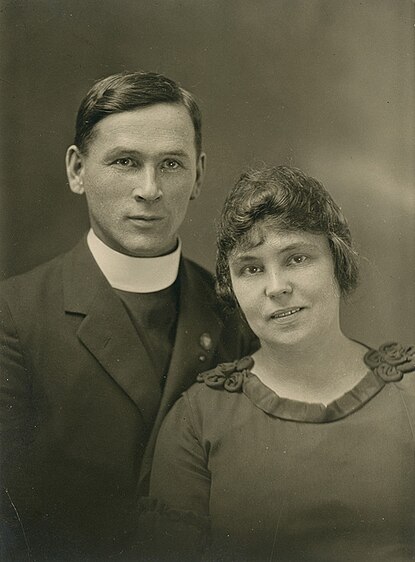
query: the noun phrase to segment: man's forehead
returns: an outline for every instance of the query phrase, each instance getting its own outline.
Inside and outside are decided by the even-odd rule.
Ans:
[[[117,147],[138,150],[158,147],[161,152],[186,152],[193,151],[195,135],[193,124],[189,114],[184,106],[176,104],[157,104],[157,105],[111,114],[100,121],[94,128],[94,137],[91,144],[99,143],[107,150],[112,150]]]
[[[151,127],[152,126],[168,128],[189,128],[194,129],[193,123],[190,115],[187,109],[183,104],[173,103],[159,103],[156,104],[110,114],[106,116],[97,123],[96,127],[106,128],[107,127],[125,127],[138,125]]]

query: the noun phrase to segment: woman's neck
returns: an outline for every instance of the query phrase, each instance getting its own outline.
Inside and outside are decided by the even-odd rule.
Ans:
[[[319,402],[327,404],[340,396],[355,386],[363,377],[367,371],[363,359],[366,350],[362,345],[352,341],[340,332],[309,346],[273,346],[266,343],[253,355],[255,363],[253,370],[260,380],[280,396],[306,402]]]

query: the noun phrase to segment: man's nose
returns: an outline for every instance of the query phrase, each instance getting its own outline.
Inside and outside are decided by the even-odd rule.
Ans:
[[[265,283],[265,295],[271,298],[279,297],[279,296],[292,293],[292,284],[290,278],[289,272],[284,268],[275,268],[268,272],[266,276]]]
[[[150,166],[143,167],[143,168],[135,179],[136,183],[133,190],[133,196],[136,201],[155,201],[161,198],[162,193],[160,189],[156,170]]]

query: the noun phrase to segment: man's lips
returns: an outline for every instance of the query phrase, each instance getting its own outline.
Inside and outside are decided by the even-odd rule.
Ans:
[[[270,320],[277,319],[291,317],[299,312],[304,308],[302,307],[290,307],[292,308],[287,308],[278,310],[272,313],[269,317]]]
[[[136,221],[143,221],[148,222],[159,221],[163,219],[164,218],[163,216],[153,215],[146,215],[142,214],[144,215],[133,215],[128,217],[128,219]]]

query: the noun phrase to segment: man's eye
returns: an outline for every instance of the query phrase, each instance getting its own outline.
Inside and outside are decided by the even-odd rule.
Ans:
[[[289,258],[288,263],[291,264],[301,264],[307,261],[308,257],[304,255],[296,255]]]
[[[119,165],[123,167],[130,167],[134,166],[134,162],[131,158],[127,157],[125,158],[119,158],[115,160],[115,164]]]
[[[177,160],[172,160],[168,159],[168,160],[163,161],[162,166],[161,165],[162,170],[166,170],[171,171],[177,170],[180,166],[179,162],[175,161]]]

